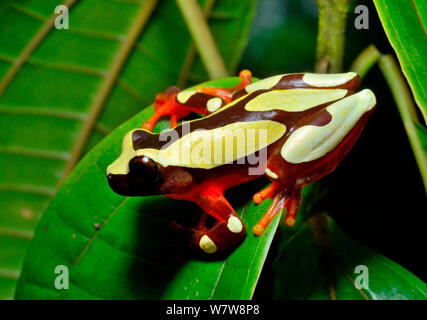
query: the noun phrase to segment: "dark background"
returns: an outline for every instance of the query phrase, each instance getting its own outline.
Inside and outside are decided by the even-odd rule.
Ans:
[[[427,283],[427,259],[424,259],[426,250],[427,200],[423,184],[396,105],[379,69],[376,65],[363,80],[362,87],[373,89],[378,101],[378,105],[361,137],[349,154],[334,172],[323,179],[323,184],[328,189],[327,202],[328,212],[343,230],[353,238],[400,264]],[[317,30],[317,8],[314,0],[259,0],[257,13],[252,28],[249,42],[240,65],[240,69],[249,68],[254,75],[261,78],[282,73],[312,71],[314,66]],[[363,4],[369,7],[369,30],[357,30],[354,26],[355,15],[353,6],[348,17],[344,70],[348,69],[353,61],[362,50],[372,43],[384,54],[394,53],[383,29],[372,1],[356,1],[355,5]],[[271,278],[268,273],[274,257],[269,256],[255,295],[259,297],[265,293],[262,287],[271,285]]]

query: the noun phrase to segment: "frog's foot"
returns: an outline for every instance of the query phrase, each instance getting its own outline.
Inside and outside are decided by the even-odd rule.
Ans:
[[[264,200],[268,198],[272,198],[277,192],[277,191],[280,186],[281,185],[277,182],[274,182],[266,188],[261,191],[257,193],[253,196],[253,201],[257,204],[259,204]]]
[[[240,72],[239,75],[241,82],[237,85],[233,87],[229,88],[202,87],[199,87],[195,89],[199,92],[200,92],[222,98],[226,103],[230,103],[232,99],[233,95],[233,93],[239,90],[243,89],[249,84],[252,82],[252,75],[250,71],[245,69]]]
[[[153,103],[155,111],[156,111],[166,103],[172,95],[173,95],[178,93],[182,91],[177,87],[175,86],[170,86],[166,91],[162,92],[156,94],[154,103]]]
[[[231,206],[219,190],[209,190],[209,192],[205,192],[201,194],[198,203],[203,210],[207,213],[205,216],[202,216],[200,221],[195,230],[193,240],[196,247],[204,252],[210,254],[217,252],[223,251],[243,240],[246,233],[246,229],[244,223],[237,215]],[[210,229],[206,225],[207,214],[211,215],[217,219],[216,223]]]
[[[301,188],[298,188],[290,194],[287,190],[279,191],[274,195],[272,203],[267,211],[257,224],[253,228],[254,234],[259,236],[263,233],[265,229],[279,211],[286,207],[287,207],[287,214],[285,218],[285,223],[289,226],[293,226],[296,220],[296,216],[300,205],[301,197]]]

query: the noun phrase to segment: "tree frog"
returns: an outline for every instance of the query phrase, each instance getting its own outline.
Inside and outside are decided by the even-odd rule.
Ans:
[[[241,81],[237,86],[230,88],[201,87],[194,90],[180,91],[176,86],[156,95],[154,115],[139,129],[132,130],[123,138],[121,155],[107,169],[107,181],[116,193],[128,196],[163,195],[175,199],[196,202],[204,212],[198,224],[192,231],[192,245],[208,254],[222,251],[241,242],[246,233],[246,227],[224,196],[224,191],[232,187],[265,176],[273,183],[253,196],[253,201],[258,204],[268,198],[274,199],[267,212],[253,228],[253,234],[260,236],[277,213],[287,207],[285,223],[290,226],[294,225],[301,199],[301,189],[306,185],[319,179],[334,170],[353,146],[363,129],[376,105],[375,95],[368,89],[355,93],[361,79],[356,73],[328,74],[300,73],[276,75],[253,83],[249,70],[243,70],[240,74]],[[159,118],[166,115],[170,116],[171,129],[158,134],[151,131]],[[179,119],[188,115],[192,111],[207,115],[202,118],[178,124]],[[213,226],[208,227],[205,220],[209,214],[217,220]]]

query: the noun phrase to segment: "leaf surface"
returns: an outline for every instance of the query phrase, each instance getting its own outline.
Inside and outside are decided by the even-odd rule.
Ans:
[[[79,164],[61,188],[44,215],[38,227],[27,256],[17,290],[17,299],[74,299],[78,298],[99,299],[247,299],[251,298],[279,220],[279,214],[261,237],[257,237],[250,231],[267,209],[272,200],[266,201],[257,206],[251,201],[251,195],[260,189],[264,183],[257,183],[233,188],[226,196],[246,224],[248,233],[243,243],[228,256],[215,257],[200,255],[188,250],[188,243],[169,227],[171,221],[193,216],[200,208],[188,202],[172,200],[161,196],[149,197],[123,197],[116,194],[110,189],[106,180],[106,167],[120,155],[122,138],[130,130],[138,126],[154,112],[150,107],[118,128],[93,149]],[[56,275],[54,270],[59,264],[69,267],[70,289],[59,291],[54,286]],[[210,83],[221,86],[230,86],[239,82],[236,77]],[[168,128],[168,121],[162,120],[156,130]],[[98,222],[100,229],[94,227]]]
[[[274,299],[297,299],[320,300],[334,299],[345,300],[427,300],[427,286],[424,282],[396,263],[350,238],[337,226],[331,218],[327,218],[327,233],[319,236],[319,228],[310,223],[311,218],[286,241],[280,247],[279,254],[274,263],[275,274],[274,279]],[[324,239],[319,242],[319,237]]]
[[[427,69],[425,66],[425,58],[427,55],[427,2],[423,0],[391,1],[389,0],[373,0],[386,33],[391,43],[397,54],[403,71],[410,85],[416,101],[426,121],[427,121],[427,94],[425,85],[427,82]]]

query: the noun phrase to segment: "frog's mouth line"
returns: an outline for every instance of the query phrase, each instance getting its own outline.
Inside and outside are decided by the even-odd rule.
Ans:
[[[142,179],[135,179],[126,174],[111,174],[111,173],[107,175],[107,180],[111,189],[116,193],[120,195],[127,196],[139,196],[152,195],[154,191],[151,185],[149,190],[148,185],[144,183]]]

